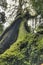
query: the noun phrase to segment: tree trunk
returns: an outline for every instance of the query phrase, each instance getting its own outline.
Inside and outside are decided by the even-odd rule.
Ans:
[[[19,30],[20,24],[22,20],[22,18],[20,16],[19,18],[15,20],[9,28],[7,28],[0,38],[0,53],[2,53],[7,49],[11,46],[10,45],[14,43],[17,39]]]

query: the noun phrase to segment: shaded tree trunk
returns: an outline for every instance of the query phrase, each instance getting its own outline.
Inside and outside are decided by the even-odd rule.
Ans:
[[[2,53],[7,49],[9,48],[11,44],[15,42],[17,39],[19,30],[20,24],[22,20],[22,18],[20,16],[19,18],[15,20],[9,28],[7,28],[0,38],[0,53]]]

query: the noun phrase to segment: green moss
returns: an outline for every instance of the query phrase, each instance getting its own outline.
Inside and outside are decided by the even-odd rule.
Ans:
[[[26,20],[23,20],[20,25],[18,37],[17,41],[11,45],[9,49],[7,50],[2,54],[0,54],[0,65],[39,65],[39,62],[41,62],[40,59],[40,57],[42,61],[43,59],[43,55],[42,51],[43,47],[43,35],[39,34],[41,35],[37,34],[35,34],[27,32],[24,26],[24,24]],[[23,44],[24,46],[22,46]],[[25,44],[26,44],[27,45],[25,45]]]

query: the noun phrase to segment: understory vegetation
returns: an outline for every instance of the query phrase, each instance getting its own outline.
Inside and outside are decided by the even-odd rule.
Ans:
[[[43,34],[39,33],[34,34],[26,31],[25,27],[24,26],[24,20],[23,20],[20,25],[19,32],[18,36],[17,41],[12,44],[9,49],[8,49],[2,54],[0,54],[0,65],[39,65],[43,63]]]

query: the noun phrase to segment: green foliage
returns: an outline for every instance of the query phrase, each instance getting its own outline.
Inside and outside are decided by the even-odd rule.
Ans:
[[[34,9],[38,12],[36,13],[41,13],[39,14],[43,15],[43,0],[32,0],[33,5]]]
[[[3,65],[38,65],[43,62],[42,59],[43,61],[43,51],[42,53],[43,47],[43,35],[39,34],[41,35],[37,34],[34,34],[27,32],[24,26],[24,24],[26,20],[24,19],[21,23],[19,30],[19,33],[17,41],[11,45],[9,49],[7,50],[2,54],[0,54],[0,64]]]
[[[43,23],[42,24],[41,23],[37,29],[37,32],[39,32],[43,33]]]
[[[12,44],[11,46],[9,47],[9,49],[6,50],[3,54],[0,54],[0,65],[40,65],[40,63],[43,63],[43,34],[36,33],[35,35],[34,33],[27,32],[27,30],[26,30],[24,25],[26,21],[26,19],[23,19],[23,21],[21,22],[21,24],[20,24],[19,33],[18,33],[18,37],[15,43]],[[43,1],[42,0],[37,0],[37,2],[35,2],[35,0],[32,0],[33,5],[35,9],[39,13],[41,12],[41,15],[43,11],[42,10],[43,10],[43,8],[42,8],[42,3],[43,3]],[[43,29],[39,27],[39,28],[37,29],[37,31],[41,32],[41,30],[40,29]],[[2,27],[0,27],[0,28],[2,28]],[[30,28],[28,28],[30,30]],[[37,4],[37,5],[36,4]],[[41,8],[41,9],[40,8]],[[1,25],[0,25],[1,26]],[[2,29],[1,29],[2,30]],[[40,31],[39,30],[40,30]]]
[[[3,26],[0,22],[0,36],[2,34],[3,30]]]

